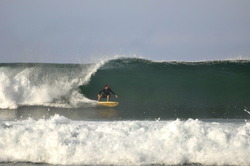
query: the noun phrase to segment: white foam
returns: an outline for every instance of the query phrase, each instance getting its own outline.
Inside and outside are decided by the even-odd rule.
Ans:
[[[29,119],[24,121],[8,122],[1,122],[0,127],[0,162],[38,162],[54,164],[62,164],[69,165],[73,164],[82,165],[135,165],[156,164],[175,165],[180,164],[197,163],[207,165],[250,165],[250,160],[249,156],[250,148],[250,123],[211,123],[195,120],[179,121],[181,120],[169,121],[126,121],[104,122],[72,121],[60,116],[56,115],[48,120],[37,120]]]
[[[87,98],[78,92],[78,86],[87,84],[90,81],[91,77],[102,65],[106,63],[106,61],[101,61],[100,63],[89,65],[84,65],[80,68],[64,68],[49,66],[44,66],[42,67],[38,65],[34,67],[0,67],[0,109],[14,109],[21,105],[40,105],[62,107],[76,107],[85,103],[94,103],[94,101]]]

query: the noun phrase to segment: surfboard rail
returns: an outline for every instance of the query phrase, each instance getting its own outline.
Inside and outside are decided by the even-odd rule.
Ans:
[[[118,102],[110,101],[106,102],[108,101],[102,101],[97,103],[99,104],[97,105],[109,107],[114,107],[118,105],[119,103]]]

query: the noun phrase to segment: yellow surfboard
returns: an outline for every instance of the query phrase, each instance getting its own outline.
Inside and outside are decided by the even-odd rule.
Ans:
[[[114,107],[118,105],[120,103],[116,102],[110,101],[109,102],[105,101],[106,102],[98,102],[98,105],[109,107]]]

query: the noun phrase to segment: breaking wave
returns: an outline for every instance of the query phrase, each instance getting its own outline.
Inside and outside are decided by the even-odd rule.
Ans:
[[[61,107],[71,108],[92,107],[96,106],[96,97],[98,92],[106,83],[110,84],[112,88],[120,97],[118,100],[120,103],[118,107],[119,113],[124,119],[148,119],[160,117],[164,119],[179,118],[246,118],[249,116],[246,111],[250,109],[250,61],[223,61],[201,62],[155,62],[143,59],[133,58],[118,58],[93,64],[0,64],[0,109],[15,109],[21,106],[38,106]]]

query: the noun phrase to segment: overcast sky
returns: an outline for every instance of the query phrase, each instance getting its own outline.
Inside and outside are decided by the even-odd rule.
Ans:
[[[184,61],[220,60],[238,57],[250,59],[250,0],[0,0],[0,63],[7,62],[41,62],[64,63],[87,63],[95,61],[104,57],[112,57],[116,55],[133,56],[137,56],[158,61],[164,60],[168,61],[173,60]]]

